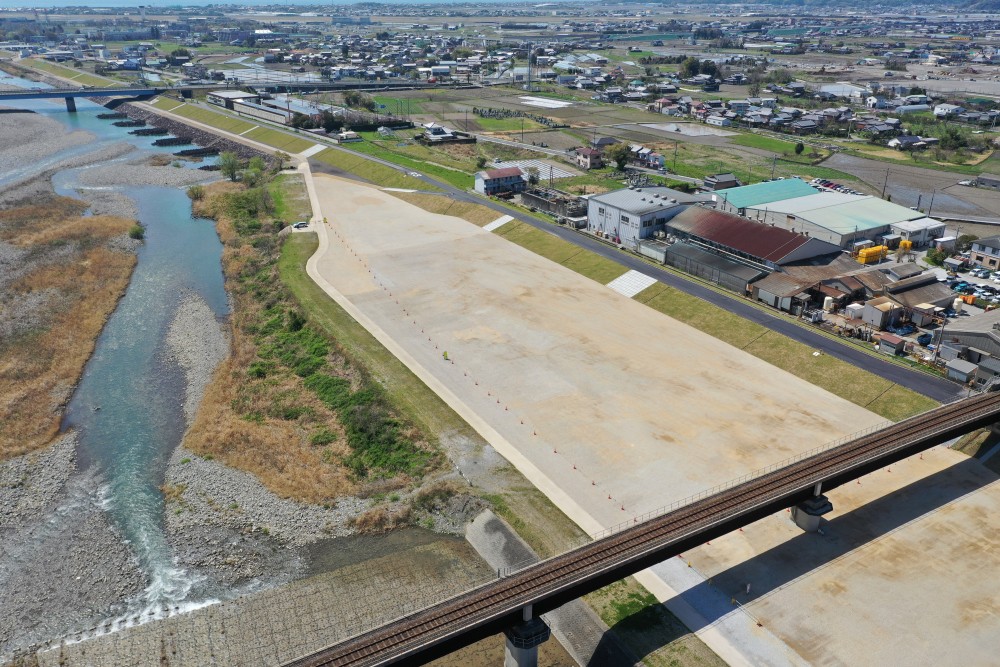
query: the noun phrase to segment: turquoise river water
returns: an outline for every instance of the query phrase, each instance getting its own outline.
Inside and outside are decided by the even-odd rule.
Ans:
[[[199,294],[219,318],[227,317],[229,309],[221,268],[221,244],[211,221],[192,217],[190,201],[183,189],[163,187],[114,187],[136,202],[146,234],[128,290],[105,327],[69,405],[63,425],[79,432],[78,460],[80,468],[95,467],[103,484],[101,495],[103,505],[132,548],[149,581],[145,602],[150,605],[175,604],[186,599],[195,581],[175,565],[163,531],[164,502],[160,490],[169,456],[184,433],[184,373],[170,357],[166,342],[167,330],[181,300],[192,293]],[[84,146],[71,148],[0,177],[0,185],[43,171],[66,159],[114,143],[127,142],[144,151],[170,153],[177,148],[152,148],[153,137],[137,137],[95,116],[108,109],[79,98],[77,114],[67,113],[62,99],[26,101],[18,105],[48,116],[71,130],[86,130],[96,138]],[[52,181],[60,194],[79,196],[75,191],[78,169],[67,169],[56,173]],[[45,87],[35,83],[0,74],[0,84]]]

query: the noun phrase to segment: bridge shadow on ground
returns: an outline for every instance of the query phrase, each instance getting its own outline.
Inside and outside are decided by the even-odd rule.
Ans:
[[[981,490],[999,478],[976,460],[969,458],[921,479],[824,523],[821,528],[824,535],[804,532],[758,555],[718,573],[674,598],[665,602],[668,607],[674,602],[686,601],[700,613],[702,622],[689,631],[696,632],[715,623],[733,611],[732,598],[743,604],[767,596],[803,577],[831,565],[838,559],[964,496]],[[618,622],[608,634],[635,638],[642,634],[641,641],[626,641],[642,658],[684,636],[688,630],[681,624],[663,623],[661,605],[652,604]],[[834,489],[828,496],[836,507],[838,490]],[[774,522],[775,516],[770,516],[756,523]],[[892,474],[882,469],[868,476]],[[751,583],[751,594],[746,594],[746,584]],[[604,636],[602,643],[616,638]],[[594,667],[607,663],[591,662]]]

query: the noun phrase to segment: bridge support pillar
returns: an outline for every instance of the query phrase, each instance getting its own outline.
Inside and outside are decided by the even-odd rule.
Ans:
[[[816,532],[819,528],[822,516],[830,512],[833,508],[832,504],[826,496],[819,494],[791,508],[791,517],[795,524],[807,532]]]
[[[538,646],[547,641],[551,633],[547,624],[540,618],[532,618],[531,606],[524,607],[523,614],[524,622],[504,631],[506,638],[504,667],[538,667]]]
[[[75,102],[75,98],[71,97],[64,97],[68,113],[69,112],[76,112],[77,110]]]

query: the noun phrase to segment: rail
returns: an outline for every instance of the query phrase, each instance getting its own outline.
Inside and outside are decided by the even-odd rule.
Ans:
[[[895,456],[900,457],[941,442],[962,430],[989,423],[1000,417],[1000,393],[986,393],[946,405],[888,427],[868,429],[846,441],[829,444],[760,471],[695,496],[690,502],[639,523],[637,518],[625,528],[616,527],[606,536],[558,556],[514,571],[493,581],[401,617],[391,623],[346,640],[337,645],[288,663],[294,667],[324,665],[371,665],[410,660],[465,635],[517,622],[520,608],[533,604],[539,613],[559,605],[568,597],[586,593],[615,578],[621,578],[677,553],[677,548],[698,544],[707,535],[722,534],[750,522],[788,502],[797,502],[819,482],[864,474],[866,467]]]

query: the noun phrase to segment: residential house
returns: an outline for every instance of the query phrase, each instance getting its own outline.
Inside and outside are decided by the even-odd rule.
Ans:
[[[598,169],[604,166],[603,157],[602,153],[595,149],[587,147],[576,148],[576,164],[580,167],[587,170],[592,169]]]
[[[517,167],[496,169],[476,172],[474,189],[480,193],[490,196],[506,193],[514,193],[526,190],[527,182],[521,169]]]
[[[970,261],[975,265],[991,269],[1000,269],[1000,236],[995,236],[997,235],[979,239],[973,242],[970,252]]]

